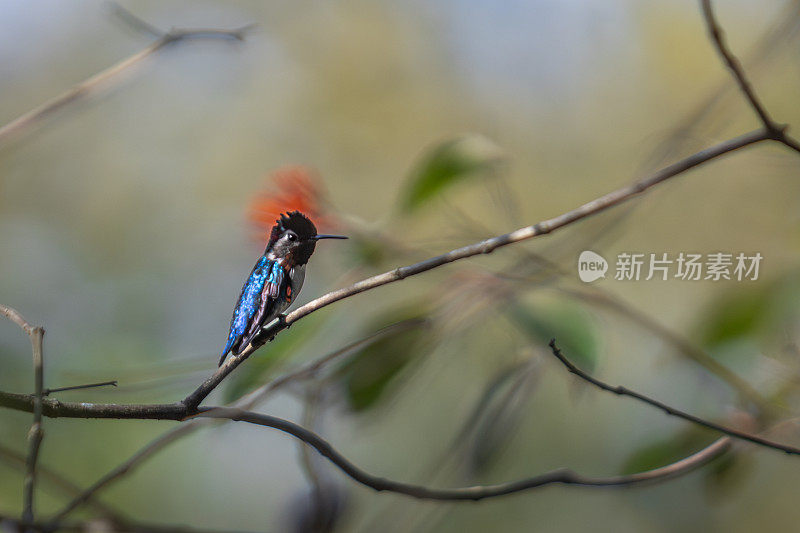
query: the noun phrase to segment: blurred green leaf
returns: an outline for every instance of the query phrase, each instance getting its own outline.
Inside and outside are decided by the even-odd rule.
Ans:
[[[469,464],[474,473],[482,471],[492,464],[499,454],[508,444],[518,428],[528,400],[537,382],[533,368],[528,361],[503,370],[489,383],[471,416],[466,421],[461,435],[472,433],[473,439],[459,439],[459,442],[471,443]]]
[[[418,305],[411,308],[403,308],[390,311],[374,321],[366,328],[366,335],[392,324],[406,320],[421,319],[421,327],[409,328],[385,336],[356,352],[344,363],[340,366],[336,373],[337,378],[343,387],[350,409],[356,412],[366,410],[376,405],[379,400],[384,397],[389,386],[410,363],[421,356],[424,348],[424,340],[429,337],[429,332],[422,321],[426,315]]]
[[[478,135],[469,135],[443,142],[426,153],[410,174],[401,208],[406,213],[414,211],[444,189],[468,177],[492,168],[504,159],[504,151],[488,138]]]
[[[749,477],[753,470],[754,466],[752,457],[750,455],[737,450],[732,450],[710,464],[706,470],[704,478],[706,491],[709,496],[716,498],[726,498],[730,496],[733,491],[742,486],[742,483]]]
[[[705,315],[705,319],[701,321],[700,341],[702,345],[710,349],[738,340],[748,337],[754,337],[758,335],[765,323],[765,318],[769,312],[773,298],[773,289],[776,285],[765,285],[756,289],[738,289],[734,292],[728,293],[712,303],[710,312]]]
[[[717,438],[713,433],[697,428],[692,428],[677,435],[644,446],[632,453],[624,463],[621,469],[621,474],[628,475],[661,467],[677,461],[690,455],[707,446]]]
[[[324,314],[315,313],[296,323],[291,328],[280,333],[272,342],[268,343],[252,356],[229,377],[229,382],[224,392],[224,399],[226,403],[235,400],[259,386],[265,383],[270,374],[283,362],[295,354],[302,345],[312,338],[324,320]]]
[[[561,303],[544,306],[533,307],[517,302],[509,306],[509,312],[511,317],[532,340],[538,346],[546,347],[550,340],[555,338],[564,355],[582,369],[588,372],[593,371],[596,367],[599,354],[599,335],[590,314],[578,305],[570,303]]]

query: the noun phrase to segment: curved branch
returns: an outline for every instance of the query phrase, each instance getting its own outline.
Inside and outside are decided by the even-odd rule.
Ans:
[[[608,392],[622,396],[627,396],[660,409],[669,415],[684,419],[697,425],[725,434],[729,436],[765,447],[775,449],[793,455],[800,455],[800,448],[782,444],[761,437],[757,435],[726,427],[690,414],[622,386],[612,386],[588,374],[577,367],[563,355],[553,339],[549,345],[554,356],[573,374],[593,385]]]
[[[502,496],[554,484],[576,485],[590,487],[618,487],[667,480],[690,472],[724,453],[730,447],[731,439],[727,437],[720,438],[694,454],[663,467],[630,475],[603,477],[589,477],[578,474],[568,469],[558,469],[536,476],[499,484],[440,489],[399,482],[368,473],[352,463],[320,436],[292,422],[269,415],[223,407],[201,408],[197,416],[241,421],[276,429],[293,436],[313,448],[351,478],[359,483],[379,492],[384,491],[410,496],[419,499],[449,501],[475,501]]]

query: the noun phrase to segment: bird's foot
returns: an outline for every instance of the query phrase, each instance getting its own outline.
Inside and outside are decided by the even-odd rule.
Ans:
[[[291,324],[288,324],[286,319],[287,315],[284,313],[282,313],[278,315],[278,323],[282,330],[283,329],[287,329],[291,327]]]

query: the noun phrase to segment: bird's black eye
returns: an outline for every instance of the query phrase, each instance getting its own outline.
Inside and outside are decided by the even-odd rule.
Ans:
[[[290,241],[296,241],[297,239],[297,235],[293,233],[288,233],[287,235],[287,239]]]

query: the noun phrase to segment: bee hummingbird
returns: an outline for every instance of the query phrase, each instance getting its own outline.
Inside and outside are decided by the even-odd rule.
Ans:
[[[265,251],[256,263],[244,284],[232,316],[227,343],[222,351],[219,366],[223,363],[228,353],[238,355],[252,342],[259,332],[262,326],[281,316],[283,312],[300,292],[304,280],[306,265],[314,251],[317,241],[323,239],[347,239],[346,236],[317,234],[316,228],[310,219],[298,211],[281,215],[272,228]]]

